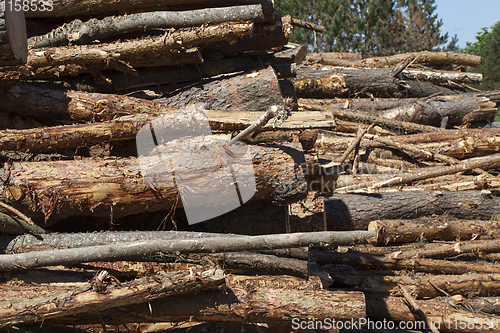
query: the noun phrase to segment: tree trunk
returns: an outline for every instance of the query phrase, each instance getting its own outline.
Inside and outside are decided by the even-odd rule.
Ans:
[[[27,59],[27,37],[24,11],[14,10],[12,2],[5,2],[3,1],[0,7],[0,66],[22,65],[26,63]]]
[[[411,220],[379,220],[370,222],[367,230],[378,230],[377,241],[380,244],[397,243],[406,243],[418,241],[424,239],[430,242],[437,240],[448,241],[461,240],[461,241],[473,239],[500,239],[500,223],[496,221],[452,220],[448,221],[440,219],[428,218],[422,218]]]
[[[448,117],[447,125],[450,129],[457,125],[461,125],[479,121],[492,121],[496,113],[495,103],[486,98],[467,94],[461,95],[436,97],[429,99],[422,98],[418,99],[388,99],[374,101],[370,100],[359,101],[355,100],[350,101],[348,111],[371,115],[375,114],[380,117],[391,119],[435,126],[440,126],[444,117]],[[347,102],[339,102],[334,100],[330,102],[322,100],[321,104],[330,108],[343,110]]]
[[[370,221],[397,219],[410,219],[429,216],[434,214],[445,215],[455,219],[480,219],[489,220],[500,213],[500,198],[478,191],[445,192],[437,191],[406,191],[402,192],[370,193],[336,194],[332,197],[324,199],[328,225],[328,230],[366,230]]]
[[[443,95],[452,95],[456,94],[453,90],[423,82],[419,82],[413,79],[402,79],[395,77],[392,69],[334,69],[326,70],[310,68],[302,68],[297,71],[297,78],[293,80],[296,91],[299,98],[330,98],[339,97],[350,98],[370,96],[383,97],[427,97],[439,93]]]
[[[112,36],[134,32],[144,31],[145,27],[148,29],[156,29],[183,28],[234,21],[250,21],[262,24],[265,20],[262,5],[250,5],[248,6],[239,6],[215,8],[207,8],[190,11],[174,12],[152,12],[133,14],[121,16],[111,16],[101,20],[94,18],[84,23],[78,19],[63,25],[44,35],[32,37],[28,42],[31,49],[45,47],[51,47],[72,44],[89,44],[96,40],[100,40]]]
[[[219,285],[224,283],[225,274],[222,270],[208,269],[199,269],[195,271],[191,270],[175,274],[159,274],[154,277],[143,278],[122,284],[117,280],[107,276],[101,281],[98,274],[87,286],[73,292],[55,296],[50,299],[45,297],[30,299],[29,312],[26,308],[25,300],[20,301],[17,306],[0,309],[0,327],[16,324],[25,324],[37,322],[42,318],[46,319],[77,315],[89,312],[97,312],[114,307],[141,303],[156,299],[182,294],[196,293],[203,290],[214,289]]]
[[[204,108],[209,110],[258,111],[266,110],[269,106],[279,104],[285,96],[282,96],[279,82],[272,68],[268,67],[254,72],[237,75],[230,75],[214,79],[181,89],[177,92],[169,97],[161,98],[156,101],[158,101],[175,107],[182,108],[191,103],[204,103]]]
[[[129,322],[156,322],[160,321],[175,322],[190,320],[195,321],[252,322],[285,323],[290,324],[293,318],[304,320],[331,318],[341,321],[362,318],[366,317],[364,294],[357,292],[329,291],[320,289],[319,279],[313,277],[306,281],[291,277],[279,277],[263,276],[259,277],[231,276],[226,279],[226,291],[216,292],[201,292],[195,295],[179,297],[169,297],[169,305],[161,300],[155,300],[147,304],[109,309],[100,312],[105,324],[116,325]],[[47,325],[60,324],[70,325],[72,323],[97,323],[98,318],[93,314],[86,314],[76,318],[71,316],[43,322]],[[171,304],[177,305],[172,308]]]
[[[46,10],[26,11],[26,18],[35,18],[72,17],[97,17],[128,14],[140,12],[163,11],[183,11],[197,9],[220,7],[225,7],[239,5],[245,5],[258,4],[262,6],[266,15],[266,21],[273,22],[274,6],[272,1],[268,0],[188,0],[143,0],[139,2],[132,0],[121,0],[117,1],[111,0],[101,0],[97,2],[92,0],[69,0],[51,0],[51,10]]]
[[[363,275],[346,275],[339,273],[333,276],[336,283],[333,287],[338,284],[350,288],[356,287],[361,291],[366,293],[399,296],[401,295],[400,289],[397,285],[401,284],[407,288],[416,299],[431,298],[442,296],[441,291],[437,290],[434,286],[438,287],[451,295],[459,294],[465,297],[484,296],[498,296],[500,293],[500,274],[473,274],[451,275],[440,275],[394,276],[378,276],[373,274],[373,271],[365,271]],[[357,274],[361,273],[358,269]]]
[[[99,217],[121,217],[148,211],[156,211],[168,209],[178,200],[179,191],[175,184],[169,169],[154,159],[143,159],[143,163],[154,162],[147,168],[153,172],[159,167],[157,179],[166,182],[155,189],[146,183],[141,171],[141,166],[137,158],[124,158],[102,159],[96,158],[82,160],[64,161],[5,163],[4,168],[4,184],[1,191],[11,205],[32,216],[42,225],[51,225],[63,218],[77,214]],[[295,201],[306,195],[307,191],[306,164],[302,151],[295,143],[290,146],[269,147],[249,146],[249,153],[253,156],[254,170],[248,176],[251,180],[255,175],[256,193],[252,199],[264,199],[282,204]],[[223,176],[210,170],[222,163],[217,159],[218,153],[216,145],[208,145],[205,158],[192,155],[192,161],[182,141],[172,141],[168,145],[172,151],[172,162],[191,161],[188,165],[176,166],[176,173],[183,176],[182,183],[201,198],[206,205],[221,205],[213,191],[215,186],[219,186],[216,193],[226,193],[219,187],[227,182],[217,178]],[[238,176],[245,177],[248,168],[242,168]],[[234,188],[234,183],[226,186],[226,191]],[[148,178],[154,175],[145,174]]]
[[[331,251],[312,251],[310,260],[323,265],[345,265],[367,270],[384,270],[407,271],[434,274],[443,274],[458,275],[473,272],[480,274],[488,274],[499,273],[498,265],[494,263],[466,261],[456,261],[438,260],[417,258],[408,260],[393,259],[388,257],[372,255],[367,253],[353,252],[342,253]]]

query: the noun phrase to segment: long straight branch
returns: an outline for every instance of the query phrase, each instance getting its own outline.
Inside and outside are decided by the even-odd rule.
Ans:
[[[79,248],[30,252],[18,254],[10,254],[0,255],[0,271],[19,269],[30,269],[38,267],[60,265],[68,265],[86,262],[99,261],[131,260],[161,253],[198,253],[229,252],[291,248],[314,246],[322,246],[331,247],[335,246],[371,243],[375,241],[376,231],[352,231],[350,232],[320,232],[254,236],[228,237],[217,237],[201,239],[191,239],[175,241],[161,241],[126,243]]]

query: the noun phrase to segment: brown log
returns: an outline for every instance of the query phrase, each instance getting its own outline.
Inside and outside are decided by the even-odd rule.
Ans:
[[[178,11],[218,7],[223,7],[239,5],[260,4],[264,7],[266,15],[266,20],[273,22],[273,2],[268,0],[236,0],[238,1],[218,0],[145,0],[138,2],[131,0],[120,0],[119,2],[107,0],[99,1],[99,3],[89,0],[78,1],[52,0],[50,9],[44,11],[40,10],[30,10],[26,12],[26,17],[33,18],[37,18],[46,17],[50,18],[55,17],[91,17],[117,15],[128,14],[140,12],[161,11],[161,10]]]
[[[158,99],[157,101],[176,107],[182,108],[191,103],[204,103],[204,109],[223,110],[229,110],[262,111],[266,110],[269,106],[279,104],[283,98],[280,88],[280,84],[272,68],[268,67],[254,72],[237,75],[230,75],[226,77],[222,77],[181,89],[171,96]]]
[[[437,290],[434,286],[438,287],[451,295],[459,294],[465,297],[484,296],[499,296],[500,275],[498,273],[492,274],[478,274],[444,275],[390,276],[373,275],[373,271],[368,271],[362,272],[358,270],[356,275],[349,275],[337,273],[333,277],[336,282],[344,286],[351,287],[356,287],[361,291],[373,294],[379,294],[397,296],[401,295],[398,285],[402,284],[409,290],[414,297],[420,299],[437,297],[442,295],[441,291]]]
[[[172,66],[187,64],[196,64],[204,62],[198,49],[213,44],[217,44],[231,41],[252,35],[254,27],[253,23],[241,23],[224,23],[196,28],[185,31],[176,31],[164,36],[148,37],[128,41],[89,45],[34,49],[29,51],[27,64],[13,72],[6,72],[2,74],[4,79],[31,79],[47,77],[44,73],[46,67],[50,67],[48,76],[75,75],[82,72],[89,73],[88,66],[98,70],[111,69],[133,74],[133,68],[145,67]]]
[[[361,60],[363,56],[359,53],[339,52],[323,52],[321,53],[310,53],[308,56],[308,61],[313,62],[318,62],[324,64],[328,64],[328,61],[332,59],[336,59],[357,60]]]
[[[105,276],[101,280],[98,272],[91,283],[81,289],[49,299],[45,297],[30,299],[29,311],[26,311],[26,306],[22,300],[18,306],[0,309],[0,327],[18,324],[26,324],[48,319],[76,315],[82,313],[99,311],[114,307],[140,303],[151,300],[187,293],[191,293],[214,288],[224,282],[225,273],[221,270],[210,269],[191,270],[171,275],[159,274],[153,278],[142,278],[122,285],[117,281]]]
[[[456,125],[461,125],[478,121],[492,121],[496,113],[495,103],[486,98],[467,94],[460,95],[434,97],[429,99],[423,98],[401,99],[363,100],[353,100],[348,102],[335,100],[327,101],[322,101],[322,105],[327,106],[333,109],[344,109],[348,104],[348,111],[370,115],[376,115],[384,118],[418,123],[427,125],[440,126],[443,118],[448,116],[448,127],[451,128]]]
[[[429,320],[433,327],[444,333],[474,333],[493,332],[497,330],[499,319],[498,317],[478,312],[472,312],[466,309],[458,309],[451,304],[445,299],[433,300],[417,300],[415,301]],[[407,303],[404,298],[387,296],[383,297],[372,295],[366,295],[367,309],[367,317],[373,320],[401,321],[412,325],[411,327],[419,330],[423,328],[420,322],[415,321],[414,313],[408,308]]]
[[[270,277],[266,276],[256,277],[234,276],[226,278],[226,291],[215,292],[201,292],[195,295],[169,298],[169,305],[161,300],[155,300],[148,304],[110,309],[100,312],[104,321],[109,325],[131,322],[165,321],[176,322],[188,320],[201,321],[248,322],[290,323],[294,317],[304,320],[331,318],[349,321],[353,318],[362,318],[366,315],[364,294],[357,292],[329,291],[320,289],[321,285],[318,278],[312,277],[307,281],[291,277]],[[96,323],[98,319],[94,314],[83,314],[77,318],[71,317],[59,318],[44,322],[49,325],[55,324],[88,323]],[[177,304],[173,308],[170,304]]]
[[[168,210],[178,199],[179,192],[170,174],[166,183],[156,190],[145,183],[140,171],[139,160],[134,158],[95,159],[84,160],[18,163],[4,165],[5,174],[2,195],[12,206],[32,216],[37,216],[38,224],[50,225],[61,219],[75,214],[99,217],[110,216],[111,210],[114,218],[147,211]],[[307,183],[305,170],[296,166],[305,162],[304,155],[297,143],[281,148],[250,146],[255,165],[256,193],[252,199],[265,199],[277,202],[296,201],[307,194]],[[206,189],[206,198],[215,200],[210,185],[220,184],[212,176],[210,163],[218,163],[216,156],[214,161],[193,159],[193,165],[187,167],[184,174],[195,180],[198,187]],[[181,141],[172,141],[169,145],[173,151],[184,156],[178,156],[182,162],[189,159]]]
[[[296,91],[299,98],[329,98],[340,97],[349,98],[370,96],[379,97],[427,97],[439,93],[443,95],[454,95],[456,93],[450,89],[411,79],[402,79],[395,77],[392,69],[331,69],[327,70],[308,68],[300,68],[297,72],[297,78],[293,80]]]
[[[2,2],[0,6],[0,66],[21,65],[26,63],[27,59],[27,39],[26,26],[24,12],[20,10],[15,10],[13,3]]]
[[[31,49],[45,47],[49,47],[66,45],[87,44],[91,43],[95,40],[100,40],[112,36],[134,32],[144,31],[145,27],[148,29],[156,29],[183,28],[234,21],[250,21],[262,24],[265,20],[265,16],[262,6],[257,5],[238,6],[214,8],[207,8],[189,11],[176,12],[170,11],[159,11],[118,16],[109,16],[102,20],[94,18],[84,22],[78,19],[74,20],[59,27],[44,35],[39,36],[35,36],[29,39],[28,44]],[[141,23],[139,26],[137,22]]]
[[[171,92],[178,88],[175,84],[183,82],[195,81],[223,74],[233,73],[253,70],[253,69],[266,67],[270,65],[276,66],[282,64],[290,64],[302,59],[295,60],[295,57],[300,55],[305,46],[293,49],[281,51],[271,54],[273,55],[266,54],[251,56],[247,54],[215,61],[206,61],[202,64],[196,66],[166,67],[143,68],[137,69],[137,76],[113,71],[108,71],[102,72],[106,79],[81,76],[73,77],[65,77],[63,82],[60,77],[57,82],[37,82],[37,87],[43,87],[61,89],[61,88],[75,90],[91,92],[108,92],[149,87],[156,89],[162,92]],[[277,71],[278,77],[280,77],[279,71]]]
[[[392,67],[408,59],[414,64],[433,64],[460,65],[478,67],[482,58],[478,56],[466,54],[438,52],[431,52],[425,51],[423,52],[414,52],[388,56],[367,58],[362,60],[354,59],[345,59],[341,58],[337,59],[333,58],[324,60],[323,63],[333,66],[358,67],[370,67],[375,68]]]
[[[392,258],[399,259],[424,258],[441,258],[452,257],[469,253],[481,254],[494,253],[500,252],[500,240],[495,239],[486,241],[478,242],[472,240],[470,241],[462,241],[451,244],[441,244],[441,246],[433,249],[415,249],[402,252],[393,253],[388,255]]]
[[[420,272],[425,273],[458,275],[473,272],[480,274],[500,273],[500,269],[497,264],[478,261],[453,261],[439,260],[419,258],[402,260],[366,253],[351,251],[344,253],[329,251],[312,251],[310,260],[323,265],[327,264],[334,265],[346,265],[363,269]]]
[[[432,218],[422,218],[413,220],[379,220],[370,222],[368,226],[368,230],[377,230],[377,242],[380,244],[413,242],[424,239],[430,242],[434,240],[452,241],[457,240],[484,239],[500,239],[500,223],[496,221],[453,220],[448,221],[436,220]]]
[[[437,191],[407,191],[403,192],[336,194],[332,197],[324,199],[328,225],[328,230],[366,230],[370,222],[375,220],[408,219],[423,217],[435,214],[440,215],[447,215],[452,219],[478,219],[489,220],[500,212],[500,198],[478,191],[445,192]]]

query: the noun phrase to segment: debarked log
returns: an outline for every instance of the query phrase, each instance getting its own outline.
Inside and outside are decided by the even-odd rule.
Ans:
[[[402,99],[360,100],[362,101],[354,100],[348,102],[344,101],[321,101],[322,105],[327,106],[333,109],[343,109],[348,105],[346,110],[369,115],[376,115],[384,118],[412,122],[422,124],[437,126],[441,125],[443,118],[448,117],[447,126],[450,127],[480,121],[492,121],[496,113],[496,103],[487,98],[474,95],[464,94],[460,95],[434,97],[429,99],[423,98]]]
[[[477,191],[444,192],[439,191],[406,191],[402,192],[368,193],[336,194],[329,198],[325,198],[325,207],[328,225],[328,230],[366,230],[371,220],[410,219],[428,216],[435,214],[440,215],[447,215],[451,218],[460,219],[478,219],[489,220],[500,213],[500,198],[488,193]]]
[[[252,199],[264,199],[279,203],[293,202],[307,195],[307,165],[299,143],[286,146],[251,146],[231,147],[230,155],[215,142],[198,137],[199,140],[175,140],[168,143],[158,156],[142,156],[143,159],[131,158],[90,159],[67,161],[4,163],[4,185],[1,190],[3,200],[37,220],[38,224],[47,226],[62,218],[77,214],[89,215],[98,217],[110,216],[121,217],[146,211],[155,211],[169,209],[178,199],[179,189],[196,196],[208,206],[216,207],[227,204],[219,201],[213,191],[217,188],[216,193],[233,193],[235,184],[232,177],[227,178],[224,172],[228,159],[242,182],[238,184],[240,188],[252,188],[251,183],[255,180],[255,195],[249,192],[244,200]],[[175,166],[177,185],[173,177],[169,162]],[[237,160],[242,156],[249,156],[249,159]]]
[[[172,11],[162,11],[150,12],[118,16],[109,16],[101,20],[94,18],[84,22],[78,19],[72,21],[63,25],[44,35],[31,37],[28,41],[28,45],[31,49],[45,47],[61,46],[71,44],[88,44],[95,40],[100,40],[112,36],[133,32],[144,31],[144,29],[155,29],[182,28],[236,21],[250,21],[262,24],[265,20],[265,16],[261,5],[256,4],[254,5],[225,7],[215,8],[207,8],[189,11],[176,12]]]
[[[130,322],[142,322],[161,321],[176,322],[188,320],[201,321],[247,322],[290,323],[294,317],[303,320],[331,318],[348,321],[366,316],[364,294],[357,292],[330,291],[320,289],[321,284],[318,278],[311,277],[308,281],[292,277],[278,277],[263,276],[257,277],[235,276],[229,276],[226,280],[225,290],[214,292],[207,291],[192,295],[180,297],[170,297],[164,300],[154,300],[146,304],[109,309],[99,312],[106,324],[120,324]],[[49,320],[44,323],[50,325],[56,324],[87,323],[98,323],[98,318],[93,314],[83,314],[76,318],[71,316]]]
[[[480,296],[499,296],[500,274],[474,274],[452,275],[427,275],[407,276],[378,276],[374,275],[369,271],[365,271],[366,275],[349,275],[339,274],[332,276],[336,282],[345,286],[353,287],[367,293],[397,296],[401,295],[399,284],[404,285],[411,293],[415,297],[419,299],[442,296],[442,292],[435,288],[435,285],[451,295],[459,294],[465,297]]]
[[[82,72],[89,73],[89,66],[96,70],[112,69],[127,73],[134,73],[134,67],[141,67],[173,66],[187,64],[196,64],[204,62],[198,49],[213,44],[223,43],[236,40],[252,34],[254,24],[246,22],[238,23],[228,22],[215,25],[204,26],[183,31],[175,31],[162,36],[139,38],[134,40],[90,45],[55,47],[33,49],[28,51],[28,60],[26,64],[14,70],[1,73],[3,79],[30,79],[68,75],[75,75]],[[44,70],[48,70],[48,75],[44,74]]]
[[[24,12],[20,10],[13,10],[12,4],[3,1],[0,5],[0,66],[19,65],[24,64],[27,59],[27,39],[26,26]]]
[[[196,293],[203,290],[212,289],[224,283],[225,273],[221,270],[203,268],[203,269],[191,270],[179,273],[172,273],[168,274],[164,272],[153,277],[142,278],[122,284],[117,280],[101,272],[96,275],[91,283],[81,289],[68,292],[61,295],[52,295],[52,297],[44,297],[20,301],[20,306],[0,308],[0,328],[11,325],[32,323],[51,318],[56,318],[75,315],[92,311],[98,311],[119,306],[142,303],[151,300],[182,294]]]
[[[378,220],[370,222],[367,230],[377,230],[377,241],[379,244],[398,243],[408,243],[418,241],[424,239],[427,241],[440,240],[445,241],[479,239],[500,239],[500,222],[496,221],[456,220],[446,220],[422,217],[424,218],[410,220],[406,219],[402,220]]]
[[[442,95],[452,95],[456,94],[453,90],[425,82],[420,82],[414,79],[394,77],[393,69],[361,69],[363,70],[354,69],[337,68],[329,69],[301,68],[297,70],[297,78],[293,80],[296,91],[299,98],[303,98],[366,97],[427,97],[438,93]]]

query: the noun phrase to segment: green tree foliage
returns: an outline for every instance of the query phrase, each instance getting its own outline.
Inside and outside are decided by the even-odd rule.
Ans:
[[[483,58],[479,67],[474,69],[469,70],[483,74],[483,82],[480,88],[484,90],[496,90],[500,89],[500,21],[489,29],[484,27],[476,36],[476,42],[472,43],[468,43],[464,51],[466,53],[478,55]]]
[[[435,13],[435,0],[275,0],[276,12],[280,14],[289,14],[293,17],[325,26],[327,30],[323,35],[317,35],[316,51],[358,52],[364,55],[377,56],[405,52],[427,50],[431,51],[438,50],[440,46],[447,42],[448,34],[441,35],[440,29],[442,24]],[[313,43],[314,38],[311,32],[300,29],[295,29],[291,39],[295,43]]]

